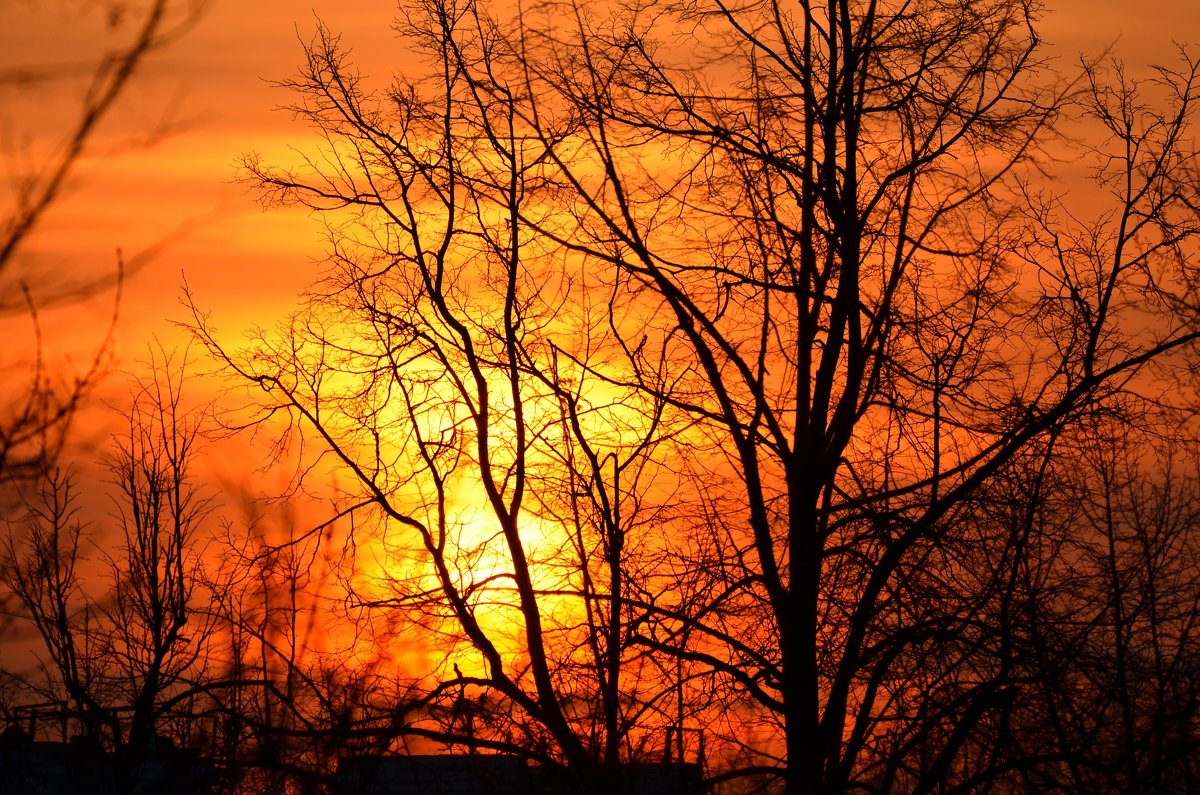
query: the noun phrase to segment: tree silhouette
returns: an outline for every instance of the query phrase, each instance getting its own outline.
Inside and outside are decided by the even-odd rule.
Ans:
[[[1170,391],[1188,380],[1195,347],[1196,161],[1189,134],[1199,66],[1187,51],[1143,85],[1093,65],[1065,83],[1042,64],[1035,6],[1021,2],[662,3],[542,4],[506,24],[478,3],[431,0],[410,5],[402,29],[426,69],[372,94],[325,30],[310,44],[294,110],[324,136],[324,147],[294,172],[246,160],[247,177],[271,200],[302,203],[326,214],[333,244],[330,275],[289,325],[240,352],[223,349],[200,312],[197,332],[237,376],[260,388],[256,418],[306,446],[305,479],[325,461],[355,483],[342,515],[377,522],[388,550],[383,576],[391,591],[363,602],[396,609],[423,638],[452,637],[432,692],[482,686],[517,708],[524,737],[491,745],[561,759],[584,789],[597,768],[619,777],[619,745],[665,725],[668,693],[724,692],[724,743],[745,774],[770,774],[788,792],[966,789],[1035,779],[1050,763],[1031,743],[1021,711],[1034,699],[1061,725],[1054,757],[1069,768],[1086,756],[1051,683],[1078,697],[1082,662],[1050,641],[1071,594],[1069,580],[1040,580],[1035,568],[1066,549],[1043,521],[1043,503],[1075,450],[1067,444],[1106,416],[1131,426],[1180,420],[1188,406]],[[1157,530],[1137,549],[1122,525],[1093,525],[1109,542],[1109,559],[1089,583],[1110,605],[1112,665],[1124,729],[1110,784],[1147,774],[1133,747],[1147,744],[1130,677],[1129,572],[1147,564]],[[1068,213],[1049,180],[1061,117],[1074,115],[1099,131],[1086,145],[1111,204],[1090,222]],[[585,622],[563,626],[550,605],[563,592],[589,608]],[[509,654],[483,616],[493,610],[514,628],[521,654]],[[473,647],[483,673],[449,676],[459,642]],[[485,505],[487,535],[473,538],[463,511]],[[588,721],[605,726],[598,743],[583,728]],[[1049,668],[1028,667],[1023,648]],[[534,531],[557,540],[539,550]]]
[[[347,69],[333,39],[323,32],[311,47],[303,76],[291,85],[304,97],[298,111],[326,122],[330,146],[357,141],[309,186],[246,163],[267,188],[337,207],[377,178],[394,203],[374,199],[359,217],[368,236],[382,212],[398,236],[394,246],[377,252],[371,239],[345,238],[320,300],[246,357],[223,352],[205,324],[199,334],[234,370],[264,388],[263,417],[283,418],[283,438],[302,440],[302,486],[328,454],[351,479],[338,511],[358,528],[352,543],[383,559],[382,572],[363,572],[363,559],[353,559],[352,604],[366,612],[390,614],[393,633],[421,633],[433,666],[424,696],[413,699],[401,724],[386,720],[379,731],[433,740],[470,751],[517,751],[564,767],[574,787],[611,792],[636,738],[631,726],[666,722],[664,685],[643,653],[629,644],[627,626],[634,614],[624,596],[639,586],[632,550],[652,546],[649,510],[638,506],[639,483],[660,474],[652,454],[670,433],[656,422],[664,401],[595,374],[605,352],[586,353],[586,340],[604,334],[605,309],[561,318],[563,347],[539,334],[572,299],[570,281],[529,250],[522,213],[533,184],[515,101],[488,104],[468,82],[455,78],[397,89],[401,125],[412,132],[403,142],[390,137]],[[449,66],[454,64],[452,29],[422,31],[414,25],[414,43]],[[463,190],[460,184],[482,179],[497,187],[498,204]],[[446,128],[443,114],[466,121]],[[306,446],[313,432],[321,447]]]
[[[24,537],[10,525],[2,572],[5,585],[16,595],[44,643],[48,656],[48,672],[67,695],[59,710],[75,714],[83,737],[114,755],[110,781],[100,781],[114,792],[134,792],[153,753],[163,717],[189,685],[203,678],[211,619],[197,605],[200,528],[211,506],[194,481],[198,417],[185,411],[182,401],[183,372],[170,369],[169,360],[136,392],[125,432],[117,437],[107,463],[116,490],[113,519],[115,537],[106,539],[109,592],[101,595],[84,584],[82,570],[89,564],[83,542],[87,526],[78,504],[78,488],[69,472],[54,470],[41,480],[40,500],[30,502]]]
[[[58,81],[83,80],[84,88],[77,110],[43,157],[27,162],[28,154],[4,152],[11,168],[11,194],[0,217],[0,317],[28,312],[32,326],[28,347],[6,350],[4,377],[11,378],[9,370],[24,369],[28,373],[21,388],[9,381],[6,400],[0,405],[0,484],[15,479],[37,478],[62,447],[69,422],[82,399],[102,373],[109,343],[104,333],[98,335],[96,356],[82,371],[68,376],[55,372],[44,358],[39,310],[100,294],[120,283],[126,263],[118,261],[106,276],[96,277],[94,268],[84,262],[53,270],[38,266],[28,252],[46,218],[72,187],[82,160],[92,151],[104,123],[112,117],[147,58],[189,29],[202,11],[203,3],[196,0],[157,0],[141,5],[119,2],[81,4],[80,13],[102,12],[109,30],[132,30],[128,40],[98,56],[94,63],[15,66],[0,74],[0,90],[16,92],[42,89]]]

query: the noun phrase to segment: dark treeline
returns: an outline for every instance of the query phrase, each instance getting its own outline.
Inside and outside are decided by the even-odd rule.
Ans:
[[[71,479],[48,465],[26,490],[24,519],[10,522],[4,581],[46,644],[43,673],[9,682],[9,720],[27,720],[36,701],[113,757],[112,787],[130,792],[165,738],[202,756],[219,791],[321,791],[339,787],[339,760],[388,753],[508,754],[542,766],[558,792],[634,792],[638,763],[695,762],[714,792],[1199,791],[1200,500],[1195,419],[1200,183],[1193,124],[1200,60],[1184,47],[1141,80],[1115,62],[1084,63],[1067,74],[1043,52],[1037,4],[1013,1],[542,3],[517,9],[450,0],[419,0],[400,9],[401,74],[376,88],[358,74],[336,34],[317,29],[298,75],[281,86],[321,142],[293,167],[245,156],[242,176],[270,203],[309,206],[329,225],[329,267],[290,319],[231,346],[192,296],[195,335],[244,399],[217,424],[253,434],[293,476],[274,528],[254,499],[204,493],[190,469],[200,428],[181,402],[183,374],[166,362],[141,388],[107,462],[117,490],[103,577],[84,580]],[[212,505],[243,502],[244,516],[218,516]]]

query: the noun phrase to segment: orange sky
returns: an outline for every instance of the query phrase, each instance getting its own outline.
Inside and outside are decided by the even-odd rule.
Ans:
[[[39,268],[94,273],[111,272],[120,248],[129,259],[166,241],[161,250],[126,286],[115,346],[118,367],[135,370],[150,338],[157,334],[168,348],[187,338],[170,323],[186,316],[178,300],[184,275],[199,303],[213,312],[214,323],[232,339],[250,324],[268,325],[295,306],[297,294],[317,277],[325,250],[319,225],[302,211],[263,210],[245,188],[233,182],[239,155],[257,150],[273,161],[287,160],[287,146],[304,147],[307,131],[274,107],[289,101],[287,93],[264,82],[294,75],[301,58],[301,39],[308,39],[319,16],[351,46],[364,73],[379,80],[411,63],[390,32],[394,0],[208,0],[209,10],[182,40],[149,60],[82,166],[69,197],[54,207],[24,251]],[[1195,0],[1157,0],[1136,4],[1115,0],[1053,0],[1042,31],[1070,69],[1080,52],[1093,56],[1111,43],[1131,67],[1172,57],[1171,40],[1200,42],[1200,11]],[[0,0],[0,74],[31,65],[84,63],[98,52],[97,31],[103,36],[103,18],[87,0]],[[79,84],[68,80],[45,87],[15,87],[0,81],[0,155],[7,177],[60,138],[78,104]],[[110,295],[46,316],[52,348],[79,359],[92,351],[113,309]],[[29,324],[22,318],[0,318],[0,362],[27,348]],[[165,119],[176,128],[152,147],[138,141]],[[228,454],[222,467],[229,475],[237,465]],[[118,378],[110,394],[122,395],[126,387]],[[0,193],[0,218],[10,197]]]
[[[262,209],[254,197],[234,181],[239,155],[256,150],[273,162],[288,161],[288,146],[304,147],[308,132],[276,107],[289,101],[288,93],[266,82],[295,74],[301,58],[300,39],[309,37],[319,16],[353,48],[356,62],[377,82],[413,61],[396,43],[389,26],[397,4],[391,0],[265,0],[249,3],[227,0],[177,0],[207,4],[206,13],[183,38],[149,60],[96,141],[92,156],[83,162],[68,198],[55,205],[23,253],[43,270],[111,274],[120,248],[127,260],[166,242],[150,264],[127,282],[114,346],[117,367],[135,371],[154,335],[171,348],[187,338],[171,324],[185,315],[179,301],[183,278],[229,340],[253,324],[269,325],[295,305],[297,294],[316,279],[325,249],[319,225],[304,212]],[[1094,55],[1111,42],[1131,66],[1171,58],[1170,40],[1200,41],[1200,15],[1193,0],[1165,0],[1137,5],[1114,0],[1063,0],[1053,3],[1041,31],[1070,68],[1080,52]],[[130,36],[130,26],[106,33],[100,0],[0,0],[0,74],[31,66],[87,63],[107,45]],[[9,177],[59,139],[77,106],[82,84],[69,80],[23,87],[0,80],[0,159]],[[80,362],[92,352],[113,311],[111,294],[44,317],[51,350]],[[0,317],[0,336],[19,341],[3,354],[28,350],[29,324],[23,317]],[[151,147],[140,142],[165,121],[174,129]],[[126,388],[119,382],[110,392],[119,396]]]
[[[274,107],[289,99],[264,81],[293,75],[300,58],[299,38],[310,35],[317,15],[342,34],[367,74],[377,79],[406,65],[406,54],[395,45],[389,27],[395,5],[391,0],[268,0],[252,3],[210,0],[206,15],[181,41],[152,58],[104,131],[99,156],[86,162],[69,200],[58,205],[26,252],[53,268],[112,269],[117,247],[130,257],[183,230],[129,286],[120,319],[118,356],[124,367],[133,365],[151,334],[171,336],[170,319],[181,317],[177,296],[184,273],[202,305],[211,308],[220,327],[230,332],[256,322],[268,323],[292,306],[295,294],[315,278],[323,251],[319,227],[302,213],[261,210],[254,198],[233,181],[237,156],[252,149],[270,156],[304,140],[306,131]],[[1050,3],[1052,10],[1042,28],[1045,38],[1057,46],[1068,66],[1076,52],[1094,53],[1119,38],[1118,51],[1132,66],[1168,56],[1172,39],[1200,41],[1200,13],[1192,0],[1131,4],[1117,0],[1068,0]],[[0,1],[0,68],[78,61],[94,47],[103,18],[85,0]],[[3,89],[0,100],[0,145],[11,174],[13,141],[39,146],[59,135],[79,88],[64,83],[53,90]],[[179,128],[152,148],[132,144],[166,117]],[[102,323],[112,306],[102,302],[88,310],[75,310],[67,326]]]

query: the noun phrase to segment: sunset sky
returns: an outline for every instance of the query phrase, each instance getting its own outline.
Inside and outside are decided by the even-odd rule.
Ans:
[[[78,171],[69,195],[48,214],[24,252],[25,263],[39,272],[112,273],[119,248],[127,261],[156,252],[126,286],[116,340],[117,367],[133,369],[154,335],[171,347],[186,337],[171,324],[185,316],[179,302],[184,277],[221,332],[233,335],[255,324],[269,325],[295,305],[296,296],[319,275],[325,250],[319,224],[305,213],[263,208],[236,178],[236,164],[241,154],[259,151],[269,162],[289,162],[289,146],[304,149],[309,132],[278,107],[291,99],[268,82],[295,75],[301,56],[301,41],[310,38],[317,18],[342,35],[365,74],[378,85],[392,73],[413,66],[413,58],[396,44],[390,26],[396,6],[392,1],[272,0],[250,4],[208,0],[197,22],[177,41],[148,60]],[[1052,4],[1041,29],[1068,70],[1081,54],[1095,56],[1108,44],[1133,68],[1170,58],[1172,40],[1200,42],[1200,14],[1191,0],[1134,4],[1113,0],[1064,0]],[[107,46],[131,37],[133,18],[107,31],[101,3],[61,0],[0,1],[0,70],[10,78],[21,70],[86,66]],[[37,163],[41,153],[61,139],[82,92],[82,81],[23,82],[7,79],[0,86],[0,145],[8,178]],[[44,316],[47,336],[77,361],[87,356],[94,339],[112,313],[112,296],[106,295],[88,304]],[[3,321],[6,337],[28,335],[28,322],[10,317]]]
[[[342,235],[346,285],[303,303],[324,273],[336,214],[262,205],[238,163],[296,167],[319,146],[317,132],[281,108],[320,23],[336,36],[369,92],[428,68],[393,31],[397,0],[163,0],[175,34],[140,66],[87,145],[63,190],[12,259],[0,257],[0,428],[37,429],[0,454],[0,496],[27,500],[0,548],[2,616],[39,611],[10,578],[85,561],[75,611],[87,633],[101,564],[113,563],[113,594],[163,568],[205,588],[210,608],[172,585],[178,614],[210,621],[186,664],[245,689],[243,648],[257,640],[264,739],[285,723],[270,724],[272,704],[304,705],[290,690],[301,653],[333,673],[313,693],[351,691],[338,676],[387,676],[411,703],[364,689],[382,738],[453,703],[443,736],[475,755],[475,714],[530,717],[529,748],[551,736],[571,770],[610,769],[650,751],[618,744],[692,721],[755,775],[776,763],[793,791],[804,763],[821,776],[849,772],[875,745],[949,769],[965,731],[1009,741],[1011,716],[1043,697],[1057,716],[1057,682],[1030,697],[1030,669],[1060,675],[1054,632],[1087,626],[1079,650],[1114,628],[1114,666],[1123,685],[1127,661],[1150,657],[1122,638],[1144,624],[1169,653],[1197,647],[1195,141],[1178,141],[1170,124],[1095,141],[1116,100],[1106,73],[1093,92],[1026,92],[1022,0],[916,4],[945,27],[913,27],[908,6],[865,35],[867,56],[839,57],[860,21],[857,11],[806,60],[760,71],[759,34],[780,49],[797,40],[773,4],[731,15],[733,47],[748,51],[721,63],[723,42],[692,9],[647,5],[656,24],[695,23],[694,36],[649,47],[587,31],[577,49],[553,50],[559,18],[527,38],[548,32],[542,70],[513,103],[484,31],[447,74],[485,75],[444,112],[416,88],[401,143],[372,131],[384,166],[349,156],[313,201],[374,206]],[[0,224],[20,202],[20,186],[60,158],[97,64],[134,39],[150,0],[0,0]],[[1178,46],[1200,63],[1198,0],[1048,0],[1038,30],[1046,63],[1065,77],[1108,54],[1134,82],[1179,63]],[[189,442],[191,426],[160,409],[140,426],[131,384],[192,340],[185,291],[203,316],[186,401],[223,407],[242,433],[195,435],[204,459],[172,458],[137,436]],[[138,516],[137,473],[185,460],[160,481],[175,495],[177,556],[132,543],[121,488]],[[755,94],[713,100],[708,86],[653,79],[663,50]],[[67,466],[85,494],[48,518],[21,489],[56,483]],[[86,395],[85,407],[10,419],[24,395]],[[40,620],[0,633],[1,675],[14,649],[33,660]],[[71,427],[65,452],[12,456]],[[1063,681],[1088,668],[1063,641]],[[50,389],[28,376],[39,354],[57,381]],[[271,695],[290,642],[287,700]],[[72,381],[93,366],[107,376],[92,390]],[[102,455],[128,438],[127,470]],[[1175,508],[1174,449],[1188,470]],[[347,697],[334,713],[340,732],[358,707]],[[1123,613],[1125,601],[1155,605],[1150,619]],[[587,102],[558,97],[580,75]],[[129,622],[105,608],[115,638]]]

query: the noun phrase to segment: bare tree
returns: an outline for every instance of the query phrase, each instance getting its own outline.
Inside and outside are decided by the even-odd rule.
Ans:
[[[35,625],[49,656],[48,673],[60,682],[83,725],[83,731],[88,737],[99,738],[104,730],[105,715],[93,697],[93,684],[98,678],[96,641],[92,631],[97,617],[93,608],[80,606],[85,597],[76,568],[81,560],[81,548],[84,525],[78,514],[74,484],[67,473],[55,472],[43,478],[40,499],[30,507],[30,515],[26,523],[27,535],[19,544],[9,535],[4,572],[5,584],[17,597]]]
[[[188,30],[202,11],[204,0],[155,0],[147,4],[84,2],[79,12],[100,14],[110,30],[131,30],[128,40],[98,56],[94,63],[84,65],[53,63],[10,66],[0,73],[0,92],[44,91],[48,86],[82,80],[84,85],[78,108],[57,140],[30,163],[28,151],[4,152],[11,163],[11,195],[0,218],[0,318],[28,312],[32,329],[27,347],[5,350],[4,379],[24,378],[23,387],[7,384],[8,397],[0,406],[0,484],[11,478],[37,477],[45,469],[40,458],[51,458],[62,447],[68,423],[80,401],[103,371],[108,347],[107,334],[98,333],[96,357],[78,373],[60,374],[43,356],[39,310],[99,294],[120,283],[127,265],[119,259],[100,277],[92,264],[76,263],[69,269],[39,267],[29,253],[41,224],[71,188],[82,160],[93,150],[105,122],[115,115],[119,103],[147,59]],[[27,373],[22,377],[8,372],[19,368]]]
[[[540,230],[629,286],[612,300],[615,318],[644,308],[651,292],[662,307],[625,341],[635,378],[723,441],[728,475],[709,494],[719,561],[741,571],[718,603],[702,599],[638,637],[656,650],[692,657],[671,625],[682,617],[721,671],[782,721],[782,776],[789,792],[869,788],[917,742],[923,751],[892,783],[918,791],[987,778],[988,762],[964,772],[962,754],[976,729],[1002,716],[1019,693],[1003,648],[979,647],[975,618],[992,592],[1010,587],[1012,568],[988,559],[1019,539],[983,536],[979,517],[985,485],[1086,417],[1180,375],[1198,336],[1191,295],[1196,238],[1195,153],[1186,142],[1197,89],[1196,59],[1186,56],[1149,85],[1107,84],[1089,69],[1079,105],[1040,72],[1033,6],[1005,3],[836,4],[628,7],[604,17],[576,6],[521,23],[529,96],[561,98],[581,117],[579,137],[551,151],[581,223],[568,232],[534,220]],[[1072,107],[1106,127],[1097,179],[1112,192],[1113,207],[1094,224],[1078,224],[1035,188],[1056,117]],[[689,377],[689,400],[659,393],[660,374],[644,361],[674,361]],[[689,48],[667,50],[657,37],[671,27],[689,26]],[[739,630],[749,614],[772,629],[749,644]],[[560,21],[572,11],[578,24],[566,35]]]
[[[1016,709],[1034,690],[1014,646],[1021,615],[1054,621],[1021,599],[1041,558],[1055,549],[1031,517],[1064,465],[1062,442],[1101,415],[1124,412],[1137,424],[1183,380],[1195,347],[1196,155],[1188,142],[1199,68],[1188,52],[1144,86],[1087,66],[1066,85],[1041,64],[1037,7],[1017,0],[942,2],[543,4],[505,26],[480,3],[433,0],[413,5],[402,28],[429,70],[381,95],[369,93],[324,30],[309,49],[295,110],[325,136],[326,148],[295,173],[247,160],[248,175],[271,199],[304,203],[330,218],[333,273],[290,324],[240,353],[223,350],[198,312],[199,333],[234,374],[263,389],[256,424],[283,420],[282,436],[309,444],[306,478],[326,459],[359,484],[343,515],[377,518],[385,539],[384,589],[363,604],[400,609],[426,638],[451,638],[438,688],[490,687],[539,728],[521,741],[585,777],[625,739],[656,725],[666,699],[698,675],[730,694],[726,712],[746,717],[722,737],[745,774],[768,774],[787,792],[967,789],[1016,780],[1040,762],[1012,751]],[[1046,182],[1060,116],[1076,112],[1101,130],[1089,147],[1112,206],[1089,223],[1069,214]],[[580,627],[557,625],[547,597],[564,592],[590,609]],[[522,655],[511,657],[483,617],[492,610],[517,630]],[[578,534],[577,558],[539,557],[531,529],[555,537],[555,552]],[[463,640],[480,656],[483,673],[446,675]],[[627,524],[653,516],[670,540],[632,543]],[[486,505],[487,533],[476,541],[462,517],[471,504]],[[1029,501],[1008,523],[994,520],[1005,493]],[[600,753],[587,744],[580,717],[605,724]],[[644,691],[624,674],[642,663],[658,672]],[[571,655],[592,648],[586,680]],[[599,696],[581,700],[560,670]],[[466,481],[478,499],[455,500]]]
[[[362,89],[334,39],[322,30],[311,46],[301,78],[287,85],[302,97],[295,111],[313,120],[328,138],[329,156],[301,175],[276,172],[249,158],[247,172],[270,195],[330,212],[349,207],[347,234],[336,241],[335,268],[307,309],[244,355],[222,349],[199,315],[199,334],[236,373],[260,385],[267,397],[253,423],[282,419],[281,436],[304,443],[299,475],[310,485],[324,458],[351,479],[339,515],[354,524],[352,604],[390,627],[393,644],[418,633],[432,668],[422,674],[424,690],[393,734],[425,738],[467,751],[510,751],[564,766],[571,787],[610,792],[645,738],[634,730],[667,722],[667,691],[660,672],[628,638],[640,573],[633,561],[655,548],[654,503],[640,504],[648,482],[669,477],[652,453],[671,435],[658,421],[664,401],[595,374],[612,351],[587,346],[605,335],[607,312],[574,305],[575,280],[543,255],[523,214],[538,189],[546,149],[518,114],[525,97],[489,97],[473,82],[493,59],[486,19],[446,16],[432,3],[406,29],[409,41],[438,67],[432,79],[398,83],[390,93],[386,112]]]
[[[1198,740],[1193,730],[1198,697],[1194,659],[1199,600],[1192,573],[1196,565],[1196,507],[1190,465],[1195,446],[1156,422],[1151,431],[1108,417],[1089,422],[1071,444],[1073,466],[1054,476],[1061,495],[1029,507],[1028,514],[1035,522],[1012,599],[1013,620],[1006,633],[1013,652],[1014,679],[1020,680],[1023,697],[1011,705],[1008,747],[999,756],[1022,756],[1021,779],[1029,789],[1144,791],[1186,791],[1195,785]]]
[[[329,780],[337,765],[337,756],[371,742],[370,733],[352,731],[349,715],[385,695],[375,687],[363,687],[378,667],[369,650],[358,643],[351,623],[337,609],[341,602],[331,558],[335,556],[337,541],[328,525],[319,532],[297,534],[297,513],[285,502],[277,512],[271,504],[244,493],[245,522],[229,525],[211,585],[215,598],[213,610],[222,639],[216,657],[221,670],[212,672],[207,697],[224,720],[213,748],[230,791],[261,792],[308,791]],[[390,700],[389,713],[404,699]]]
[[[10,533],[4,571],[5,580],[38,630],[48,652],[50,673],[59,680],[81,720],[84,735],[113,754],[112,783],[115,792],[134,791],[154,750],[161,719],[189,684],[197,680],[206,663],[208,623],[195,605],[201,552],[199,532],[211,506],[193,479],[200,427],[198,415],[185,411],[183,400],[184,369],[173,369],[170,360],[158,363],[154,380],[141,384],[132,401],[126,433],[114,438],[114,449],[107,461],[115,488],[112,538],[105,539],[110,590],[104,595],[84,586],[79,568],[87,564],[75,485],[69,474],[55,472],[44,477],[41,503],[31,503],[25,538]]]
[[[131,709],[123,745],[130,752],[129,781],[136,781],[139,767],[152,751],[158,718],[167,700],[204,665],[208,630],[195,604],[203,541],[199,534],[212,504],[195,479],[196,446],[200,439],[201,415],[185,408],[183,390],[186,377],[186,361],[175,366],[169,359],[156,365],[154,379],[142,384],[130,410],[127,434],[117,441],[107,463],[117,490],[115,518],[125,542],[111,559],[113,591],[104,612],[111,625],[104,651]]]

